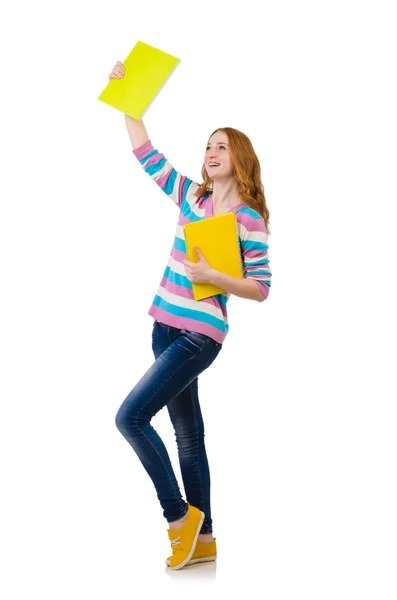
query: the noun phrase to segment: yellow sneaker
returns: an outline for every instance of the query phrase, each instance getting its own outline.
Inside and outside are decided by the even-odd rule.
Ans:
[[[167,559],[169,562],[168,566],[172,569],[176,570],[182,568],[191,558],[194,552],[196,545],[198,536],[204,520],[205,514],[196,507],[187,502],[188,508],[188,518],[182,527],[178,529],[168,529],[167,531],[171,544],[173,555]]]
[[[217,557],[216,538],[212,542],[208,543],[197,541],[197,545],[191,558],[186,564],[187,565],[199,562],[215,561]],[[170,567],[170,561],[171,557],[166,558],[166,564]]]

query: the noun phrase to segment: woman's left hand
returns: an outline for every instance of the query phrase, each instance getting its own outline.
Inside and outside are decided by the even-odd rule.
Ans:
[[[212,276],[215,271],[208,263],[205,259],[198,247],[194,247],[199,260],[197,263],[189,261],[186,257],[182,262],[185,267],[186,274],[189,280],[196,283],[210,283]]]

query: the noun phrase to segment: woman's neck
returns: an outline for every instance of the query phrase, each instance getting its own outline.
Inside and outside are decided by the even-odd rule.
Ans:
[[[235,181],[231,182],[213,181],[213,189],[212,193],[213,197],[213,204],[220,207],[231,207],[241,202],[238,192],[238,189]]]

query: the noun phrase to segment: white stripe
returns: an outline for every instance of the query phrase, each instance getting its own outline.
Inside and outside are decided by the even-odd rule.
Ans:
[[[190,208],[191,212],[200,218],[205,218],[205,213],[206,201],[201,208],[197,205],[199,198],[195,194],[195,193],[201,185],[196,182],[194,182],[190,187],[186,196],[186,200]]]
[[[171,270],[178,274],[185,276],[186,276],[186,272],[185,267],[183,263],[176,260],[175,260],[170,254],[168,262],[168,266],[172,269]]]
[[[228,325],[228,319],[224,317],[224,316],[220,308],[218,309],[214,306],[204,302],[200,302],[199,308],[197,301],[174,294],[171,292],[160,286],[157,291],[157,295],[159,296],[167,302],[171,304],[196,311],[202,312],[212,316],[223,321]]]
[[[243,224],[238,222],[239,234],[243,241],[255,241],[268,244],[268,234],[262,231],[251,231],[245,228]]]
[[[175,237],[179,238],[185,242],[185,238],[184,234],[183,227],[182,225],[177,224],[175,232]]]

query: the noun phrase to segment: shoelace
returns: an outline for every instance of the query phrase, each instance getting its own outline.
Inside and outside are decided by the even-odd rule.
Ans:
[[[179,540],[181,536],[179,536],[175,538],[176,539],[171,540],[171,546],[179,544],[183,543],[180,541],[176,541]]]

